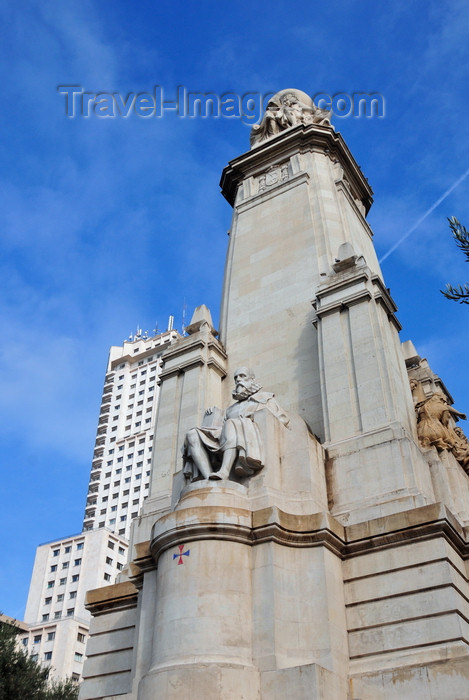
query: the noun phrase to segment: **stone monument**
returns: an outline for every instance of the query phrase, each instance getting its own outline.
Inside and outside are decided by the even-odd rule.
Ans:
[[[186,336],[164,350],[150,494],[132,528],[131,560],[116,584],[89,592],[87,600],[93,619],[79,700],[283,700],[287,696],[299,700],[460,700],[469,697],[469,587],[467,577],[469,502],[469,443],[457,422],[466,416],[452,407],[452,396],[409,341],[401,345],[395,306],[382,278],[366,216],[372,202],[372,190],[343,140],[330,124],[330,117],[301,91],[287,88],[273,97],[260,124],[252,129],[251,150],[230,161],[221,178],[222,193],[234,208],[226,265],[219,337],[206,306],[196,308]]]

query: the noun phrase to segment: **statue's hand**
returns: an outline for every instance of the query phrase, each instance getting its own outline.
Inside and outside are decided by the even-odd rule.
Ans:
[[[213,413],[214,407],[208,407],[205,412],[205,416],[212,415]]]

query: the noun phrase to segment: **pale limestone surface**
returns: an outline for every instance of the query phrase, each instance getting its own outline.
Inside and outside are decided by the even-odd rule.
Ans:
[[[165,352],[150,495],[133,529],[127,598],[115,588],[88,600],[95,627],[80,700],[115,700],[118,687],[121,700],[284,700],[462,700],[469,697],[468,600],[468,538],[469,478],[450,451],[419,446],[409,376],[419,382],[425,396],[435,392],[437,383],[409,344],[401,351],[394,305],[382,279],[365,216],[371,202],[371,190],[340,136],[327,126],[301,124],[284,130],[230,163],[222,177],[223,192],[235,208],[226,268],[220,342],[207,309],[199,306],[186,337]],[[229,404],[230,372],[245,364],[254,367],[263,385],[273,392],[291,417],[288,428],[262,409],[254,417],[266,448],[264,469],[249,479],[183,482],[181,452],[187,430],[199,424],[207,406]],[[118,610],[127,607],[129,624],[123,625]]]

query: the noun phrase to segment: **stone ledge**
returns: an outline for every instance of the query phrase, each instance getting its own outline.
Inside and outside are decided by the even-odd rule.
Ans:
[[[342,559],[347,559],[366,552],[377,551],[403,544],[443,537],[453,546],[463,559],[469,558],[469,547],[464,530],[444,505],[437,503],[344,527],[327,512],[304,515],[286,513],[275,507],[271,507],[255,511],[251,515],[251,527],[228,521],[220,522],[213,516],[220,509],[202,506],[186,509],[189,522],[184,523],[185,509],[179,511],[177,524],[157,534],[152,540],[135,545],[136,557],[133,563],[137,567],[131,571],[137,583],[142,574],[155,568],[159,556],[166,550],[183,542],[212,539],[238,542],[251,546],[272,542],[291,547],[302,547],[325,546]],[[97,591],[105,591],[115,587],[108,587]],[[232,509],[234,514],[242,509]]]
[[[124,609],[128,607],[132,607],[137,604],[138,590],[132,582],[128,581],[91,590],[87,592],[85,602],[85,607],[94,615],[114,609]]]

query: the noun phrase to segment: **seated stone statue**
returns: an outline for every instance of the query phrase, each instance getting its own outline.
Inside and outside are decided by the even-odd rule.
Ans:
[[[264,467],[262,439],[258,427],[254,421],[254,414],[261,409],[268,409],[284,426],[288,425],[289,420],[287,415],[279,406],[272,393],[259,391],[262,387],[256,383],[254,373],[249,368],[241,367],[234,372],[235,388],[232,395],[236,402],[227,408],[219,424],[191,429],[186,435],[183,449],[184,471],[186,478],[194,479],[200,476],[213,480],[228,479],[234,465],[236,474],[241,477],[250,476]],[[216,414],[218,409],[209,407],[205,414],[205,421]],[[216,468],[222,462],[218,470]]]

